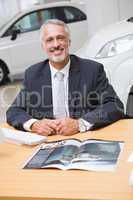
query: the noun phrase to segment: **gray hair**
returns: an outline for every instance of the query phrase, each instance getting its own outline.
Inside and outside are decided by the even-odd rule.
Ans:
[[[40,29],[40,40],[42,43],[43,39],[43,35],[44,33],[43,32],[45,27],[49,24],[53,24],[58,25],[64,27],[65,30],[68,35],[68,36],[70,40],[70,31],[68,25],[64,23],[64,22],[58,19],[51,19],[47,20],[44,24],[43,23]]]

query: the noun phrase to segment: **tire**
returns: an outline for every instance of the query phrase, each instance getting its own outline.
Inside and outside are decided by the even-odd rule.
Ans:
[[[2,85],[8,82],[9,81],[7,67],[2,63],[0,63],[0,85]]]

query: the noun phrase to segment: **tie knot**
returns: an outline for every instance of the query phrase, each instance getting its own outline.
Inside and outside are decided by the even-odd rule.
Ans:
[[[64,79],[64,73],[63,73],[59,71],[59,72],[56,73],[56,76],[59,81],[63,81]]]

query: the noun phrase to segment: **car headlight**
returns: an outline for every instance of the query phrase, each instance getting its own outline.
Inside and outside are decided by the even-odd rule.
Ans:
[[[122,53],[127,51],[131,49],[132,47],[133,49],[133,34],[129,34],[131,35],[127,35],[123,37],[113,40],[105,44],[100,50],[97,54],[95,58],[105,58],[115,56]]]

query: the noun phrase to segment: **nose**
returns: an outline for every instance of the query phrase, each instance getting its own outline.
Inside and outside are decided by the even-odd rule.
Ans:
[[[57,39],[55,37],[54,42],[54,47],[58,47],[59,45],[59,43]]]

